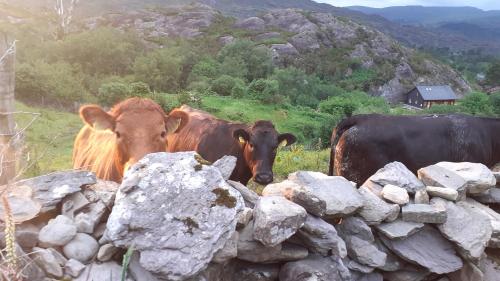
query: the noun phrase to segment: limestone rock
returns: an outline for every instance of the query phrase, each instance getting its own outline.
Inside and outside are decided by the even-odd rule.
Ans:
[[[128,170],[116,196],[115,204],[107,222],[107,236],[115,246],[127,248],[133,246],[140,254],[140,265],[159,279],[180,280],[194,277],[206,267],[212,259],[214,254],[223,247],[235,230],[239,212],[243,209],[244,203],[240,193],[225,182],[217,168],[205,165],[201,167],[194,152],[182,152],[178,153],[155,153],[147,155]]]
[[[317,216],[332,217],[338,217],[347,215],[352,213],[362,206],[363,202],[361,197],[353,184],[342,177],[331,177],[318,172],[313,172],[299,171],[289,175],[288,180],[275,184],[268,185],[263,191],[263,196],[274,195],[278,192],[289,200],[302,206],[310,213]]]
[[[19,223],[30,220],[36,217],[40,212],[42,208],[42,204],[36,200],[32,198],[33,194],[32,187],[22,185],[13,187],[7,189],[7,186],[0,187],[0,191],[7,192],[7,200],[9,203],[13,220],[17,223]],[[0,204],[0,220],[4,221],[5,215],[3,204]]]
[[[441,187],[427,186],[426,189],[427,193],[431,196],[435,197],[439,197],[448,200],[452,201],[456,201],[458,198],[458,194],[457,190],[451,188]]]
[[[249,30],[256,31],[260,31],[265,29],[265,22],[263,19],[256,17],[252,17],[244,19],[237,21],[234,25],[234,27]]]
[[[247,225],[253,217],[253,209],[247,207],[243,207],[245,208],[240,212],[238,216],[237,227],[240,228],[241,228]]]
[[[70,218],[74,217],[75,213],[79,211],[91,203],[87,200],[87,199],[83,194],[82,192],[76,192],[72,194],[65,197],[62,201],[62,214]]]
[[[414,201],[415,204],[428,204],[430,203],[430,199],[428,194],[426,190],[425,191],[425,187],[424,189],[417,190],[415,194]]]
[[[456,190],[458,193],[458,200],[461,200],[465,198],[466,188],[467,183],[464,179],[454,172],[437,165],[431,165],[418,170],[418,176],[421,181],[427,186],[436,186],[450,188]]]
[[[402,207],[402,217],[403,221],[409,222],[424,223],[434,223],[439,224],[445,222],[447,218],[447,214],[446,209],[442,207],[437,205],[419,204],[410,204]]]
[[[335,228],[330,224],[321,219],[311,215],[307,215],[307,217],[303,227],[299,229],[296,235],[309,250],[314,253],[318,253],[324,256],[331,254],[339,256],[343,258],[347,255],[347,252],[345,242],[339,237]]]
[[[91,236],[87,234],[78,233],[70,242],[63,247],[63,251],[66,257],[77,260],[83,263],[90,261],[97,253],[99,249],[99,246],[96,240]]]
[[[456,244],[460,250],[460,252],[464,254],[466,258],[476,261],[480,258],[491,237],[492,231],[491,223],[488,217],[471,204],[464,202],[458,202],[457,204],[437,198],[433,198],[432,200],[444,205],[447,213],[447,220],[442,224],[438,225],[438,228],[445,237]]]
[[[260,198],[254,209],[254,239],[269,247],[276,246],[290,237],[304,224],[307,214],[304,208],[280,196],[270,196]]]
[[[356,236],[362,239],[370,242],[374,242],[374,237],[370,227],[359,217],[349,217],[342,220],[342,224],[337,225],[337,228],[341,236]]]
[[[448,275],[449,278],[454,281],[473,281],[471,280],[483,281],[484,279],[484,275],[479,268],[475,265],[469,262],[468,262],[464,264],[464,265],[460,270],[453,272],[449,274]]]
[[[453,272],[459,269],[463,266],[462,260],[456,255],[453,245],[441,236],[442,235],[438,231],[431,227],[426,226],[421,230],[410,236],[405,239],[397,239],[391,240],[382,236],[380,238],[387,247],[402,258],[417,264],[427,269],[432,272],[439,274],[443,274]]]
[[[399,212],[399,207],[396,203],[392,205],[387,203],[381,199],[368,188],[362,185],[358,190],[361,195],[363,199],[363,206],[359,212],[359,214],[369,225],[381,223],[383,221],[388,219],[391,220],[396,219]]]
[[[226,243],[222,249],[215,253],[212,262],[219,263],[221,264],[226,262],[233,258],[237,257],[237,250],[239,237],[239,233],[238,232],[234,232],[230,239],[226,241]]]
[[[356,236],[343,236],[344,239],[347,245],[348,252],[348,256],[362,264],[372,267],[380,267],[385,265],[386,259],[386,254],[378,249],[373,243],[362,239]]]
[[[367,187],[377,189],[381,189],[386,185],[394,185],[406,189],[408,193],[413,194],[418,190],[425,188],[424,184],[409,170],[407,169],[405,165],[400,162],[395,161],[385,165],[384,167],[380,169],[373,175],[362,185]],[[378,188],[373,186],[374,185],[378,185]]]
[[[220,172],[222,176],[225,180],[228,180],[232,173],[236,165],[237,158],[233,156],[229,155],[224,156],[213,163],[212,166],[216,167]]]
[[[39,238],[40,243],[44,245],[49,247],[56,246],[63,246],[70,242],[74,238],[77,233],[77,228],[74,224],[72,220],[63,215],[59,215],[54,219],[50,220],[48,224],[41,229],[39,233]]]
[[[75,278],[79,276],[81,272],[85,269],[85,265],[78,261],[74,259],[70,259],[66,262],[65,267],[65,273]]]
[[[468,198],[467,198],[466,202],[471,205],[486,216],[489,220],[491,225],[492,231],[491,238],[489,242],[488,243],[488,247],[493,248],[500,248],[500,214],[496,212],[490,208],[472,199]]]
[[[57,172],[37,177],[24,180],[14,183],[16,187],[25,185],[31,187],[33,192],[33,198],[42,204],[42,212],[46,212],[51,210],[55,210],[57,204],[67,195],[80,191],[82,186],[88,185],[96,183],[96,178],[93,173],[86,171],[66,171],[62,172]]]
[[[409,203],[409,196],[407,190],[400,187],[394,185],[388,184],[383,187],[381,194],[382,197],[387,200],[397,204],[402,205]]]
[[[467,192],[472,194],[479,193],[486,191],[496,185],[496,180],[494,175],[490,169],[483,164],[479,163],[475,163],[463,162],[459,163],[447,162],[440,162],[436,164],[436,165],[451,171],[455,173],[461,177],[466,181],[466,187]]]
[[[407,222],[400,220],[395,220],[397,221],[386,223],[381,224],[375,226],[377,230],[383,234],[387,237],[391,239],[399,239],[407,237],[415,233],[425,226],[423,223]]]
[[[253,208],[256,203],[259,199],[259,195],[242,184],[234,181],[228,180],[227,182],[228,184],[239,192],[243,198],[245,202],[245,205],[250,208]]]
[[[482,203],[487,204],[500,204],[500,188],[496,187],[494,187],[484,192],[476,194],[472,194],[473,198]]]

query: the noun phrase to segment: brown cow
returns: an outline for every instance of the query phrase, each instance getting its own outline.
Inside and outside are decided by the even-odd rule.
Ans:
[[[105,112],[102,108],[96,105],[88,105],[80,107],[80,116],[86,125],[80,131],[75,140],[73,154],[73,168],[90,170],[96,174],[98,178],[121,182],[124,172],[133,164],[149,153],[167,151],[167,135],[181,129],[187,123],[188,115],[182,112],[176,112],[167,116],[161,107],[150,99],[130,98],[114,106],[109,112]]]
[[[258,183],[263,184],[267,184],[273,181],[272,167],[276,154],[278,146],[281,144],[289,145],[295,142],[296,138],[290,133],[278,134],[271,121],[256,121],[251,127],[245,124],[228,122],[224,120],[218,119],[208,113],[199,110],[195,110],[185,105],[178,109],[174,109],[170,114],[176,114],[183,112],[189,114],[189,121],[182,129],[168,137],[169,143],[168,152],[191,151],[196,151],[206,160],[213,162],[225,155],[234,155],[237,159],[236,167],[230,178],[246,185],[252,177]]]

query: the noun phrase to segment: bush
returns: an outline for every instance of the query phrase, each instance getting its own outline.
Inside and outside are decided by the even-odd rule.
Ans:
[[[320,103],[319,106],[319,110],[322,112],[331,114],[337,116],[350,116],[354,114],[379,113],[389,113],[390,109],[389,106],[383,98],[379,97],[373,97],[363,92],[355,91],[356,92],[347,93],[337,96],[332,97],[327,100]]]
[[[486,73],[486,81],[489,85],[494,86],[500,86],[500,60],[498,60],[491,64]]]
[[[232,91],[235,86],[240,85],[244,85],[244,81],[238,78],[234,78],[231,76],[227,75],[223,75],[213,81],[212,82],[211,90],[218,94],[219,95],[224,96],[228,96],[232,94]]]
[[[135,76],[138,81],[143,81],[150,85],[153,90],[157,91],[176,92],[179,88],[180,79],[182,72],[182,57],[179,56],[180,52],[174,48],[164,48],[155,50],[143,56],[137,58],[133,67]]]
[[[245,83],[236,83],[231,90],[231,96],[235,98],[243,98],[247,93],[247,87],[243,84]]]
[[[85,89],[81,77],[83,76],[79,71],[74,69],[70,64],[61,62],[50,64],[40,60],[29,63],[22,63],[17,66],[16,71],[16,96],[23,101],[30,103],[36,103],[40,104],[64,106],[73,105],[73,102],[91,102],[92,98]]]
[[[111,106],[115,104],[132,96],[130,85],[120,82],[110,82],[108,83],[102,84],[98,91],[98,99],[99,103],[104,105]]]
[[[493,108],[493,112],[498,116],[500,116],[500,92],[492,94],[490,96],[491,103]]]
[[[463,108],[465,112],[475,115],[493,115],[493,107],[489,97],[487,94],[479,92],[474,92],[464,97],[460,102],[460,104]]]
[[[277,103],[283,103],[283,97],[278,95],[279,89],[279,85],[278,81],[274,80],[266,79],[258,79],[250,83],[248,90],[249,94],[258,100],[266,104]]]

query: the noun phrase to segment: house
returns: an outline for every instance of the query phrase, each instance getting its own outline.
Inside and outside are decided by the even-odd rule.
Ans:
[[[407,96],[406,104],[416,107],[421,108],[429,108],[436,104],[443,104],[454,105],[456,100],[458,99],[456,95],[449,85],[443,85],[441,86],[417,86],[408,93]]]

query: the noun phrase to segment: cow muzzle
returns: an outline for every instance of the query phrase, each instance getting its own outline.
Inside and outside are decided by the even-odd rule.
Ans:
[[[271,173],[257,173],[254,178],[255,182],[256,182],[263,185],[271,183],[273,180],[273,174]]]

